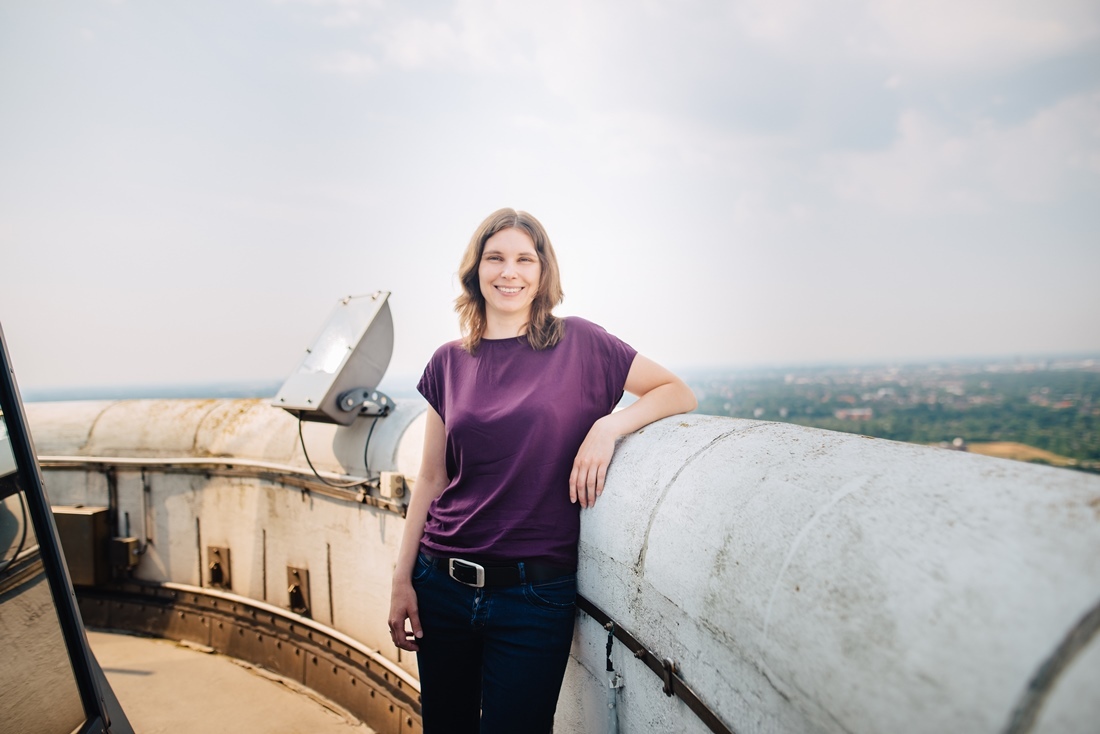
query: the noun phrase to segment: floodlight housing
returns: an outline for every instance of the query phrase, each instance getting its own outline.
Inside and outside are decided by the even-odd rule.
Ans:
[[[284,383],[271,403],[306,421],[351,425],[359,415],[386,415],[393,407],[393,402],[375,389],[389,364],[393,346],[393,323],[388,303],[389,291],[380,291],[369,295],[347,297],[340,300],[295,372]]]

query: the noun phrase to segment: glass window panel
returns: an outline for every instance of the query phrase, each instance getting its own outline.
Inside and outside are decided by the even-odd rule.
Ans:
[[[0,413],[0,649],[2,656],[0,667],[0,705],[4,730],[32,734],[70,734],[86,720],[51,593],[39,554],[38,545],[28,512],[26,498],[19,483],[5,423]]]

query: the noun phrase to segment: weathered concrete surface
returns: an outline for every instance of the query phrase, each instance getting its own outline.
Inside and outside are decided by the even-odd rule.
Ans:
[[[595,509],[582,516],[581,591],[654,651],[677,662],[686,681],[738,732],[775,731],[862,732],[1000,732],[1037,671],[1084,615],[1100,601],[1100,477],[935,449],[779,424],[696,416],[666,420],[627,438],[616,454],[605,493]],[[614,660],[627,678],[618,703],[622,731],[703,731],[681,704],[660,694],[660,681],[620,648]],[[1035,731],[1097,731],[1100,697],[1076,693],[1100,688],[1100,640],[1095,639],[1051,691]],[[583,616],[575,651],[588,676],[575,675],[562,700],[582,699],[588,712],[605,700],[606,691],[592,685],[603,681],[605,632]]]
[[[616,454],[605,495],[582,520],[581,591],[661,657],[675,660],[685,681],[737,732],[995,732],[1005,730],[1032,677],[1100,597],[1100,476],[779,424],[690,415],[664,420],[625,439]],[[133,534],[153,540],[137,571],[138,577],[200,585],[205,545],[231,547],[234,592],[286,607],[285,565],[310,569],[315,618],[375,648],[415,674],[415,661],[397,655],[385,629],[390,577],[403,520],[392,512],[242,478],[118,470],[119,520],[129,513]],[[222,456],[304,467],[294,419],[262,402],[234,400],[27,405],[39,454],[171,457]],[[605,632],[582,613],[557,720],[562,731],[607,732]],[[700,732],[705,730],[680,701],[663,696],[658,678],[617,645],[612,656],[626,683],[618,695],[620,732]],[[1100,655],[1093,637],[1045,692],[1034,731],[1095,732],[1100,706],[1089,692],[1100,689]],[[415,474],[422,438],[422,403],[413,402],[377,424],[370,448],[370,467]],[[307,423],[304,433],[313,463],[321,470],[355,474],[363,469],[362,452],[370,420],[345,429]],[[50,470],[45,478],[54,503],[107,504],[106,478],[98,471]]]
[[[36,450],[40,456],[134,457],[143,458],[243,458],[306,468],[306,460],[299,440],[297,419],[263,399],[203,400],[180,400],[80,401],[49,403],[27,403],[26,408],[33,432]],[[374,419],[361,419],[347,428],[321,423],[302,423],[302,432],[311,463],[319,470],[362,476],[364,472],[364,445]],[[377,419],[367,455],[372,471],[398,469],[399,457],[409,457],[413,474],[418,465],[422,431],[406,434],[407,427],[421,415],[427,403],[411,400],[402,402],[390,416]],[[414,445],[401,449],[402,439]]]

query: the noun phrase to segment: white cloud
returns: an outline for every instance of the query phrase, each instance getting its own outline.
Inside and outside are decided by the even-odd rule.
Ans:
[[[1091,176],[1100,175],[1100,92],[1069,97],[1016,126],[1000,127],[987,120],[976,121],[966,132],[953,132],[923,112],[908,109],[901,117],[897,142],[885,151],[826,154],[820,173],[840,199],[870,204],[892,212],[918,212],[981,209],[1008,201],[1029,202],[1052,200],[1066,193],[1080,174]]]
[[[615,321],[682,359],[807,358],[858,349],[937,354],[972,339],[973,326],[928,316],[929,288],[952,286],[951,308],[989,309],[991,303],[1049,304],[1050,322],[1072,325],[1079,334],[1060,343],[1095,345],[1096,214],[1087,206],[1100,181],[1100,86],[1073,54],[1095,53],[1097,1],[963,0],[903,4],[881,0],[683,0],[569,0],[542,4],[479,0],[403,3],[368,0],[275,0],[248,12],[207,4],[193,18],[236,42],[195,47],[193,31],[133,5],[93,11],[65,31],[72,42],[43,65],[35,54],[56,24],[24,3],[10,13],[38,35],[3,47],[6,139],[22,143],[3,152],[7,176],[0,239],[30,271],[61,275],[0,296],[28,321],[23,334],[51,334],[92,299],[83,286],[118,274],[98,272],[155,252],[217,267],[173,268],[176,321],[202,324],[219,343],[239,344],[239,327],[217,316],[241,310],[234,294],[249,287],[269,309],[270,344],[286,342],[286,322],[307,298],[326,307],[331,293],[361,292],[362,283],[399,292],[406,368],[455,326],[448,309],[456,254],[479,215],[505,202],[531,209],[550,225],[564,257],[573,252],[567,305],[577,313]],[[929,247],[970,254],[970,268],[895,262],[894,255]],[[282,289],[294,275],[326,262],[340,263],[337,277],[311,280],[292,305]],[[1000,351],[1022,349],[1048,330],[1015,328],[990,344]],[[1078,263],[1054,284],[1030,277],[1043,260]],[[622,289],[657,293],[661,309],[623,309]],[[898,347],[867,339],[881,301],[896,309],[879,327]],[[701,339],[695,325],[718,319],[739,335]],[[236,362],[265,375],[279,359],[250,352]],[[346,85],[286,70],[306,58],[316,72],[346,76]],[[835,293],[876,266],[872,292]],[[224,367],[180,362],[167,367],[205,377]],[[995,281],[980,264],[995,246],[1001,254]],[[142,316],[122,304],[97,323]],[[186,295],[205,282],[201,319]],[[50,326],[42,323],[46,296],[60,304]],[[81,24],[95,30],[97,43],[77,44]],[[43,351],[42,369],[71,369]],[[300,325],[308,340],[312,315]]]
[[[320,72],[350,76],[369,76],[377,74],[381,68],[380,64],[371,56],[351,51],[344,51],[325,56],[316,62],[316,67]]]
[[[877,27],[871,27],[873,35],[864,38],[864,49],[868,54],[914,66],[946,71],[964,66],[968,69],[991,69],[1008,67],[1037,58],[1076,51],[1100,38],[1100,5],[1090,0],[926,0],[920,2],[905,2],[897,0],[872,0],[868,6],[868,15]]]
[[[430,21],[417,18],[400,20],[394,27],[375,35],[380,38],[387,64],[407,69],[426,68],[443,68],[467,55],[457,31],[451,24],[441,21]]]
[[[738,22],[749,36],[762,42],[778,46],[798,45],[804,42],[804,37],[816,29],[820,31],[821,27],[819,23],[822,19],[818,11],[824,14],[826,20],[843,14],[837,12],[841,5],[831,3],[827,6],[803,0],[745,0],[734,5],[734,14]]]
[[[383,0],[272,0],[276,5],[303,5],[320,10],[322,14],[319,21],[324,27],[345,27],[359,25],[366,21],[369,16],[383,8]]]

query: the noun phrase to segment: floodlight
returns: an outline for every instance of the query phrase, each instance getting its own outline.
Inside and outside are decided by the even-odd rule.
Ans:
[[[389,364],[393,346],[393,325],[388,303],[389,291],[380,291],[369,295],[347,297],[340,300],[320,333],[295,371],[282,386],[272,403],[304,420],[349,425],[360,415],[386,416],[393,407],[393,401],[375,389]]]

